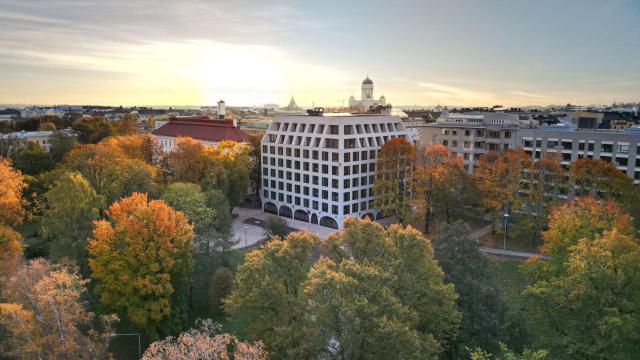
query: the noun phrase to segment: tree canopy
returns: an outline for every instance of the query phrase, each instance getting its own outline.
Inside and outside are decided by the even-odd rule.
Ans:
[[[182,288],[192,268],[191,249],[193,230],[184,214],[171,208],[160,200],[147,201],[147,194],[134,193],[129,197],[123,198],[109,207],[109,219],[97,221],[88,249],[90,257],[91,278],[96,281],[95,289],[101,303],[113,310],[124,314],[136,325],[144,328],[153,338],[161,321],[176,312],[177,308],[185,305],[175,301],[181,299],[187,289]]]

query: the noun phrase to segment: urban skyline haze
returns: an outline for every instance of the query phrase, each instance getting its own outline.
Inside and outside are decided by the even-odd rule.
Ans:
[[[208,1],[65,1],[3,0],[0,7],[0,103],[148,105],[211,105],[221,98],[231,105],[286,104],[293,95],[299,104],[340,105],[352,94],[359,98],[360,81],[368,74],[375,82],[375,97],[384,94],[393,105],[541,105],[570,103],[585,104],[640,101],[640,2],[636,0],[596,1],[592,0],[544,1],[333,1],[236,1],[227,3]]]

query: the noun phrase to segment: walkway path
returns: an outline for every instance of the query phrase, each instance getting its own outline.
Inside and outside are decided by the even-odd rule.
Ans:
[[[522,259],[527,259],[531,257],[536,256],[542,259],[547,260],[551,258],[539,253],[535,253],[520,251],[516,251],[499,249],[495,248],[481,247],[480,251],[486,254],[506,257]],[[470,235],[475,238],[479,241],[483,237],[491,232],[491,224],[490,224],[474,231]]]
[[[522,259],[527,259],[536,256],[542,259],[547,260],[551,258],[542,254],[526,252],[519,251],[515,251],[499,249],[482,247],[478,250],[486,254],[506,257]]]

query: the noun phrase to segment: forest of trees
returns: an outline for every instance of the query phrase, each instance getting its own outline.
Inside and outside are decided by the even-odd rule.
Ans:
[[[401,220],[388,228],[366,219],[346,218],[344,228],[323,239],[307,231],[289,232],[286,225],[270,219],[270,237],[262,246],[233,251],[232,209],[243,202],[259,165],[259,149],[228,141],[211,148],[189,138],[179,138],[174,152],[163,153],[152,135],[137,134],[132,126],[84,119],[71,125],[83,133],[78,139],[61,137],[48,154],[30,145],[0,160],[0,356],[8,358],[132,358],[138,353],[113,337],[119,332],[142,333],[143,359],[637,359],[640,355],[640,247],[638,240],[638,191],[630,179],[609,164],[584,158],[565,169],[551,155],[535,163],[519,150],[484,155],[473,176],[466,173],[460,160],[441,146],[418,148],[399,138],[384,145],[378,156],[376,188],[378,209]],[[534,257],[503,272],[514,260],[490,258],[479,251],[481,245],[468,224],[486,216],[499,223],[505,210],[512,214],[515,227],[528,230],[530,240],[549,260]]]

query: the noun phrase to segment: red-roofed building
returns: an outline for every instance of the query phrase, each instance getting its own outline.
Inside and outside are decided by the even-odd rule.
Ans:
[[[171,117],[167,123],[152,132],[158,139],[164,151],[168,152],[172,151],[178,137],[190,137],[203,143],[204,145],[215,146],[221,141],[230,140],[242,143],[249,143],[249,136],[233,124],[233,120],[214,120],[204,116],[200,117],[192,116],[185,116],[183,117]]]

